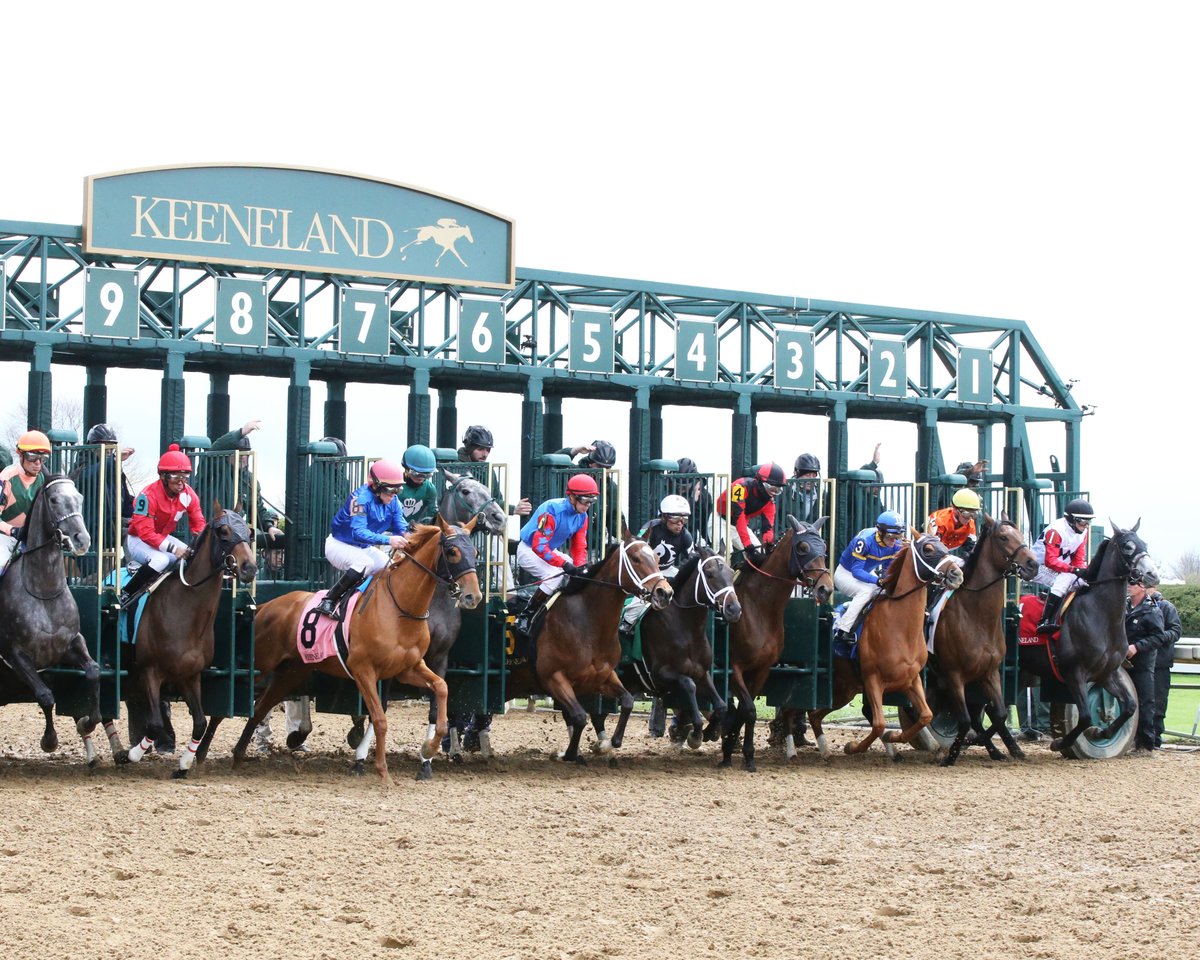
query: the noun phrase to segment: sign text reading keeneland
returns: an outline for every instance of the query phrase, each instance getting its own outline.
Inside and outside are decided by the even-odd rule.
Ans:
[[[84,224],[85,249],[90,253],[144,256],[190,261],[297,269],[364,276],[380,276],[507,288],[515,282],[511,221],[483,209],[409,187],[359,176],[293,168],[226,165],[160,168],[88,177]]]

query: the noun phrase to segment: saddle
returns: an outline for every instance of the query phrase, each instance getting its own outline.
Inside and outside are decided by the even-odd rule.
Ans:
[[[1064,600],[1054,629],[1046,633],[1039,633],[1037,627],[1041,620],[1045,605],[1044,600],[1039,596],[1033,594],[1022,597],[1018,641],[1020,647],[1024,649],[1044,647],[1053,674],[1060,682],[1064,682],[1055,657],[1053,641],[1059,639],[1062,619],[1077,595],[1077,591],[1073,591]]]
[[[534,613],[525,631],[517,625],[530,601],[530,595],[512,594],[508,600],[508,614],[506,618],[506,645],[505,649],[506,665],[510,667],[518,666],[527,662],[532,663],[536,661],[537,640],[544,623],[546,613],[557,601],[561,591],[551,596]]]

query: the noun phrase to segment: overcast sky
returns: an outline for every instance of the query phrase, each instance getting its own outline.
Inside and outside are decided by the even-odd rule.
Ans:
[[[1083,431],[1083,476],[1099,515],[1129,526],[1139,515],[1152,552],[1169,561],[1200,541],[1194,413],[1197,230],[1195,21],[1185,5],[1031,4],[840,4],[808,13],[803,5],[550,3],[391,5],[207,3],[201,7],[165,4],[81,5],[22,5],[4,13],[7,94],[0,218],[79,224],[84,175],[136,167],[214,161],[279,163],[359,172],[457,197],[514,218],[518,267],[1020,319],[1028,323],[1080,403],[1096,406]],[[285,383],[235,378],[234,419],[262,417],[265,492],[281,498]],[[349,440],[357,453],[392,453],[404,443],[405,400],[378,388],[352,388]],[[158,423],[140,411],[158,402],[158,378],[136,373],[111,392],[110,417],[152,462]],[[705,470],[727,470],[728,415],[699,414],[707,442],[696,451],[694,423],[672,410],[664,454],[693,456]],[[774,416],[763,420],[759,455],[789,464],[802,449],[825,455],[825,422],[820,418]],[[915,430],[874,423],[851,426],[851,467],[883,438],[887,479],[912,478]],[[462,393],[460,423],[487,422],[497,433],[496,459],[517,461],[518,399]],[[567,441],[628,440],[624,406],[567,402]],[[188,379],[188,432],[204,433],[205,377]],[[7,407],[25,400],[24,366],[0,364]],[[942,436],[948,468],[975,453],[970,430]],[[55,375],[59,396],[80,396],[81,371]],[[1039,470],[1061,449],[1057,431],[1035,446]],[[314,437],[320,430],[320,387],[314,390]]]

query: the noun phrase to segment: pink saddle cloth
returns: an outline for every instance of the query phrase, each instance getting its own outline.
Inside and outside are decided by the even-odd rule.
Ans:
[[[303,663],[314,664],[339,655],[336,633],[336,628],[342,625],[345,645],[349,643],[349,627],[354,610],[362,594],[354,590],[345,605],[343,618],[341,622],[316,612],[315,608],[325,596],[327,591],[317,591],[305,605],[300,616],[297,631],[297,647]]]

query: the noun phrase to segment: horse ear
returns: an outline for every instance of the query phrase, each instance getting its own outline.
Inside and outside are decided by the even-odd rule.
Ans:
[[[727,547],[726,542],[723,536],[717,549],[718,553],[723,556],[727,553]]]
[[[1109,523],[1113,531],[1114,536],[1119,536],[1125,532],[1113,521],[1110,516]],[[1140,517],[1139,520],[1140,523]]]
[[[1131,532],[1136,533],[1140,526],[1141,519],[1140,516],[1131,529]]]
[[[218,517],[221,515],[223,509],[218,497],[214,498],[211,516]]]
[[[466,523],[461,525],[463,529],[469,533],[474,531],[474,530],[481,515],[477,514]]]
[[[450,484],[455,484],[460,480],[462,475],[454,473],[447,468],[442,468],[442,471],[445,481]]]
[[[621,532],[622,540],[627,543],[631,542],[633,538],[627,524],[626,517],[622,513],[621,522]]]
[[[820,533],[824,525],[829,520],[828,516],[820,516],[816,522],[811,525],[814,531]]]
[[[909,538],[910,540],[915,541],[920,538],[921,534],[916,528],[910,525],[909,529],[910,533]]]
[[[1012,522],[1006,510],[1002,510],[1000,517],[1002,523],[1012,523]]]
[[[443,517],[439,513],[434,515],[434,520],[443,533],[447,533],[450,531],[451,527]]]

